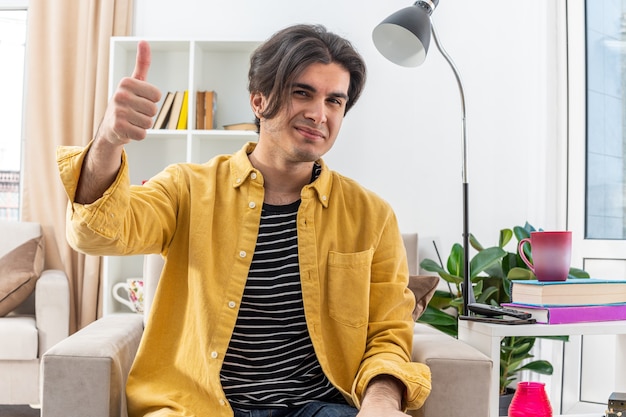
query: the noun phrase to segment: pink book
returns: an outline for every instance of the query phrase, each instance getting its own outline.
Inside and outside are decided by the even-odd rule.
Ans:
[[[616,304],[592,305],[560,306],[534,305],[511,303],[503,303],[501,306],[530,313],[537,323],[550,324],[558,324],[605,321],[626,320],[626,303]]]

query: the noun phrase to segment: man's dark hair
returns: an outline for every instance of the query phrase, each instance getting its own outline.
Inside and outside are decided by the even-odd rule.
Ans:
[[[255,50],[251,57],[250,67],[248,77],[249,82],[248,87],[250,93],[262,93],[268,100],[268,107],[261,116],[267,118],[274,118],[288,100],[293,82],[310,64],[317,63],[329,64],[336,63],[340,65],[350,73],[350,81],[345,112],[349,110],[357,101],[363,89],[366,78],[366,66],[361,56],[347,40],[333,33],[327,31],[325,27],[320,25],[306,25],[302,24],[289,27],[277,32],[267,41]],[[255,121],[259,127],[259,118]]]

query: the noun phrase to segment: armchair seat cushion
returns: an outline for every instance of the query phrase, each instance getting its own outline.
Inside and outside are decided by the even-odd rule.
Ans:
[[[35,317],[26,315],[20,316],[15,315],[0,318],[0,353],[0,360],[32,360],[38,358],[38,331],[36,325]]]

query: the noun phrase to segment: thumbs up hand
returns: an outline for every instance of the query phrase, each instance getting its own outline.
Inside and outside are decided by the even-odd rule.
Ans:
[[[149,44],[144,41],[140,41],[137,46],[137,51],[135,67],[131,76],[122,79],[110,100],[101,124],[95,139],[106,139],[111,145],[120,146],[130,142],[130,140],[143,140],[146,136],[146,130],[152,127],[153,123],[152,119],[157,113],[157,104],[162,96],[159,89],[146,81],[151,61],[151,53]]]

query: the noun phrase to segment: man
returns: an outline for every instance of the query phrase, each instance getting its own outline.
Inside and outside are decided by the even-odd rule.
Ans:
[[[402,240],[393,211],[384,201],[352,181],[328,169],[320,158],[332,147],[346,112],[356,103],[365,81],[365,64],[350,43],[319,26],[299,25],[281,30],[253,53],[249,75],[250,103],[259,127],[259,140],[235,154],[219,156],[202,165],[180,164],[169,167],[142,186],[130,186],[123,146],[131,140],[142,140],[153,122],[161,92],[146,81],[150,60],[149,44],[139,42],[134,74],[122,80],[113,96],[94,140],[84,149],[61,149],[58,166],[71,202],[68,212],[68,240],[78,250],[94,254],[162,253],[166,261],[145,332],[127,384],[129,416],[254,416],[383,417],[404,416],[405,407],[420,408],[430,391],[430,372],[425,365],[410,362],[413,323],[411,317],[414,300],[407,287],[408,271]]]

